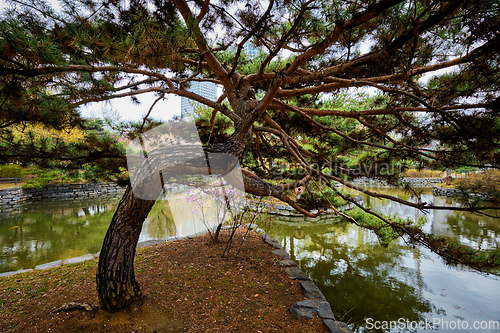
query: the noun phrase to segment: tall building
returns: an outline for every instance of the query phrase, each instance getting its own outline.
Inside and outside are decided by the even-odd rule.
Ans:
[[[215,84],[210,82],[198,82],[196,81],[191,83],[191,87],[188,90],[213,101],[216,101],[217,97],[217,88]],[[185,97],[181,97],[181,117],[183,117],[194,112],[194,108],[195,102]],[[246,43],[244,46],[244,51],[248,58],[251,59],[255,58],[258,54],[259,50],[250,43]]]
[[[190,87],[188,90],[201,96],[211,100],[215,101],[217,97],[216,94],[216,84],[209,82],[200,82],[194,81],[196,82],[192,82]],[[181,117],[183,117],[194,112],[194,105],[196,102],[185,97],[181,97]]]
[[[249,59],[253,59],[258,55],[259,51],[256,47],[254,47],[251,43],[247,42],[246,44],[245,42],[243,49],[245,53]]]

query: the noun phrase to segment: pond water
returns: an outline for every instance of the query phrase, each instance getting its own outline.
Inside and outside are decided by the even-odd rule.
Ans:
[[[380,246],[374,233],[334,218],[330,221],[293,223],[274,218],[270,225],[269,234],[280,242],[304,271],[308,273],[328,299],[337,318],[349,323],[358,332],[419,332],[424,330],[413,327],[420,322],[438,323],[438,332],[451,332],[469,326],[461,332],[500,332],[500,280],[497,276],[480,273],[461,267],[449,267],[436,255],[424,248],[410,246],[401,241],[384,248]],[[26,204],[11,212],[0,212],[0,273],[35,267],[48,262],[99,252],[105,233],[121,195],[76,201],[43,201]],[[462,212],[430,211],[424,229],[439,235],[452,236],[458,241],[480,249],[497,248],[500,243],[500,219],[474,215]],[[186,195],[171,195],[169,201],[157,201],[144,226],[139,241],[185,236],[202,232],[205,228],[191,212],[192,207],[186,204]],[[379,212],[413,218],[420,216],[414,209],[391,202],[364,197],[365,202]],[[458,205],[453,200],[434,196],[427,190],[423,199],[438,205]],[[399,190],[382,188],[385,193],[407,199],[409,198]],[[375,329],[393,320],[393,329]],[[402,322],[411,329],[399,329]],[[479,329],[472,329],[475,324]]]
[[[315,282],[328,300],[336,317],[348,323],[358,332],[420,332],[424,330],[416,326],[425,327],[426,319],[429,324],[426,331],[430,330],[430,324],[439,324],[432,327],[441,332],[452,332],[459,328],[464,332],[500,332],[500,278],[494,275],[475,272],[467,268],[446,266],[440,257],[425,248],[409,246],[402,241],[392,244],[386,248],[382,247],[373,233],[350,223],[338,222],[334,219],[325,223],[292,223],[276,218],[270,225],[269,234],[280,242],[298,264]],[[480,216],[462,212],[432,211],[426,215],[427,219],[424,229],[438,235],[454,237],[458,241],[479,249],[496,248],[500,245],[500,219]],[[414,218],[420,215],[415,209],[386,200],[371,199],[364,196],[365,203],[382,213]],[[434,197],[429,189],[422,198],[437,205],[458,205],[452,200],[441,197]],[[409,199],[407,195],[396,189],[381,188],[382,192],[405,199]],[[392,320],[393,329],[383,329],[384,325],[389,326]],[[474,325],[480,329],[475,330]]]
[[[0,212],[0,273],[34,268],[39,265],[59,260],[63,260],[89,254],[95,254],[100,251],[105,234],[122,195],[104,196],[98,198],[77,200],[45,200],[24,204],[13,210]],[[192,204],[186,202],[186,194],[175,194],[169,196],[169,201],[163,200],[157,201],[144,224],[138,242],[155,239],[166,239],[196,234],[202,232],[206,229],[191,212]]]

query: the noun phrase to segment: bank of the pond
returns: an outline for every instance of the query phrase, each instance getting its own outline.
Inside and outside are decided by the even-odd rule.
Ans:
[[[381,246],[376,235],[351,223],[334,219],[332,223],[291,223],[276,216],[268,231],[300,266],[314,281],[328,300],[336,317],[348,322],[355,332],[378,333],[397,333],[398,329],[378,330],[369,325],[368,318],[374,322],[406,320],[418,322],[422,320],[451,322],[458,319],[469,324],[470,328],[475,321],[492,322],[491,329],[482,332],[499,332],[500,309],[498,303],[500,288],[498,277],[479,273],[462,266],[451,267],[446,265],[440,257],[423,247],[396,241],[388,247]],[[500,219],[465,212],[432,210],[426,214],[427,221],[422,228],[426,232],[482,250],[498,248],[500,229]],[[379,200],[363,195],[365,203],[378,213],[389,215],[395,214],[402,218],[416,219],[424,214],[413,208],[399,204],[386,199]],[[434,196],[429,188],[423,191],[421,200],[437,206],[455,206],[459,204],[453,198]],[[378,188],[369,189],[405,200],[412,200],[409,195],[398,188]],[[434,328],[440,332],[453,333],[440,325]],[[411,330],[424,333],[424,329]]]
[[[404,178],[401,180],[403,183],[407,183],[414,187],[430,187],[434,184],[444,183],[444,178]],[[356,185],[366,185],[371,186],[375,185],[384,186],[390,186],[385,180],[376,178],[360,177],[353,180],[352,183]]]
[[[456,197],[462,196],[464,194],[461,190],[452,188],[433,186],[432,189],[432,193],[435,195],[443,196]],[[482,200],[490,200],[491,198],[490,196],[484,193],[474,193],[470,192],[467,194],[471,197],[475,197]]]
[[[41,188],[22,188],[20,187],[4,189],[0,190],[0,209],[4,209],[12,206],[31,201],[35,201],[45,199],[69,199],[86,198],[109,194],[118,193],[124,191],[124,188],[114,183],[109,183],[101,182],[99,183],[82,183],[60,184],[48,184]]]
[[[261,234],[263,241],[275,248],[272,253],[282,258],[279,265],[283,266],[290,279],[298,281],[307,299],[302,301],[298,301],[291,306],[290,311],[297,319],[313,319],[315,314],[322,319],[327,331],[331,333],[352,332],[346,323],[337,320],[334,316],[330,305],[323,294],[307,274],[300,269],[295,261],[290,260],[290,254],[280,246],[279,242],[270,236],[255,224],[249,224],[248,229],[254,229],[256,233]]]
[[[245,236],[243,230],[238,230],[230,254],[221,258],[230,231],[222,232],[223,242],[213,245],[207,235],[154,245],[138,249],[136,259],[136,275],[144,294],[144,302],[114,314],[103,312],[93,313],[78,311],[67,313],[50,313],[51,310],[71,301],[85,303],[98,304],[94,278],[97,259],[93,258],[83,262],[64,265],[54,268],[23,273],[0,278],[0,291],[2,298],[0,305],[0,331],[19,332],[51,331],[62,332],[78,330],[84,332],[117,332],[128,331],[151,332],[232,332],[236,331],[249,332],[340,332],[348,327],[330,319],[329,304],[320,299],[322,295],[305,277],[301,279],[291,278],[290,271],[298,270],[291,261],[281,260],[261,241],[262,237],[252,231]],[[315,313],[328,318],[296,319],[292,313],[306,318]],[[245,240],[237,258],[235,254],[244,236]],[[264,237],[269,243],[273,241],[268,237]]]
[[[275,203],[261,202],[260,204],[251,203],[248,207],[253,210],[256,210],[268,214],[277,216],[283,221],[289,221],[293,223],[308,222],[314,222],[322,220],[331,219],[335,213],[334,209],[330,208],[324,208],[320,210],[327,213],[321,213],[318,217],[314,218],[309,217],[297,211],[292,207],[288,205],[281,204]],[[353,208],[353,204],[349,202],[342,206],[336,208],[337,211],[344,211],[349,210]],[[363,198],[360,194],[354,198],[355,202],[362,204]],[[312,214],[316,214],[320,211],[318,209],[314,209],[310,211]]]

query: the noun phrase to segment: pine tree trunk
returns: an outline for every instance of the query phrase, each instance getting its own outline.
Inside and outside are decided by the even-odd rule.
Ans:
[[[142,200],[134,196],[130,184],[119,204],[106,234],[99,259],[98,270],[96,278],[99,302],[102,309],[111,312],[115,312],[128,306],[134,302],[141,299],[142,295],[139,284],[135,279],[134,268],[134,259],[136,250],[136,246],[141,232],[143,223],[154,204],[156,200]]]
[[[174,146],[169,149],[159,149],[149,152],[147,158],[142,161],[137,168],[136,175],[139,175],[133,189],[129,185],[117,208],[105,237],[99,259],[98,269],[96,277],[98,296],[101,309],[111,312],[120,310],[141,299],[142,295],[139,284],[135,279],[134,262],[136,247],[143,224],[163,188],[163,181],[178,176],[202,174],[207,174],[208,157],[210,153],[217,153],[224,152],[235,156],[240,160],[244,150],[244,146],[239,135],[233,134],[235,138],[224,145],[215,145],[211,147],[204,147],[205,154],[200,155],[198,150],[189,148],[181,150]],[[226,168],[230,171],[234,166],[223,156],[213,155],[212,171],[217,172],[213,165],[217,165],[223,172]],[[251,133],[242,136],[247,140],[251,137]],[[160,177],[156,176],[158,172],[165,172]],[[222,159],[222,163],[216,163],[218,157]],[[139,198],[147,198],[152,200],[145,200]],[[191,159],[185,157],[191,155]]]

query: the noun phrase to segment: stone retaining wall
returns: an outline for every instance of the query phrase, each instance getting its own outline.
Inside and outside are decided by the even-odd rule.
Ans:
[[[444,178],[403,178],[401,182],[406,182],[415,187],[430,187],[434,184],[440,183],[444,183]],[[389,186],[389,184],[384,180],[379,179],[375,178],[361,177],[353,180],[352,184],[361,185],[376,185]]]
[[[458,190],[459,189],[437,187],[435,185],[432,189],[432,193],[435,195],[446,196],[455,197],[463,195],[462,191]],[[475,197],[484,200],[491,200],[492,198],[486,194],[482,193],[468,193],[469,198],[470,197]]]
[[[98,196],[105,194],[112,194],[124,191],[124,188],[112,183],[102,183],[84,184],[53,184],[47,185],[42,188],[11,188],[0,190],[0,207],[14,205],[30,201],[35,201],[45,199],[69,199],[86,198]]]
[[[450,188],[446,188],[436,187],[435,186],[432,188],[432,192],[434,195],[447,196],[459,196],[461,192],[458,190]]]
[[[403,178],[403,181],[409,183],[410,185],[417,186],[427,187],[432,185],[433,184],[444,183],[444,179],[442,178]]]

